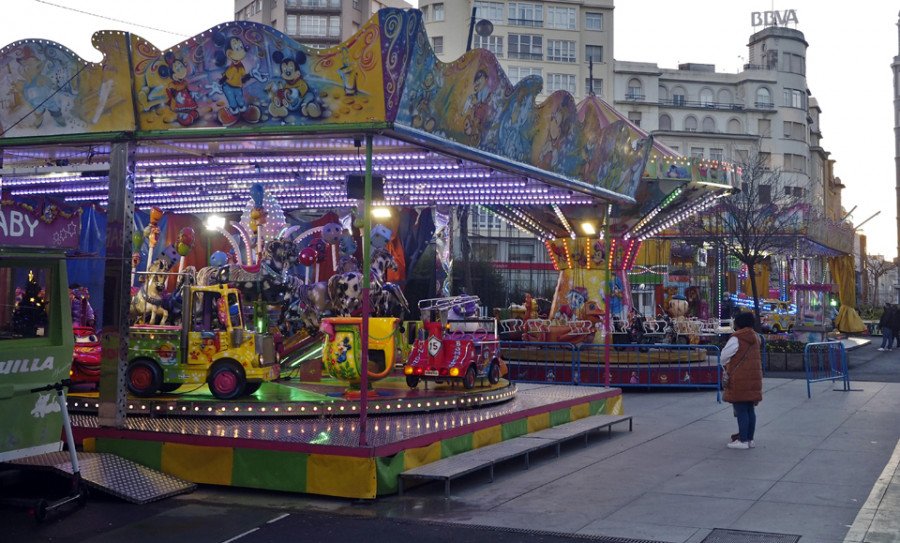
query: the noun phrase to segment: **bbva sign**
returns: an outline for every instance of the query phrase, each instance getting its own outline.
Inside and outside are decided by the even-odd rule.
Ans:
[[[782,26],[792,22],[798,25],[798,20],[796,10],[792,9],[787,9],[782,12],[774,11],[751,12],[751,23],[754,27],[762,25],[767,26]]]

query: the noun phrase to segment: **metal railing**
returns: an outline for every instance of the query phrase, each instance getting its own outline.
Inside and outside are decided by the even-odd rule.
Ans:
[[[508,379],[511,381],[541,383],[557,383],[578,385],[579,381],[577,372],[578,362],[576,347],[570,343],[515,341],[500,341],[501,355],[508,366]]]
[[[850,386],[846,353],[843,343],[839,341],[821,342],[808,343],[804,350],[804,363],[806,374],[808,397],[811,397],[811,383],[829,380],[834,381],[841,379],[843,383],[843,391],[850,391]]]
[[[619,387],[709,388],[717,390],[717,401],[722,401],[719,390],[720,374],[720,348],[714,345],[630,344],[611,344],[610,349],[616,353],[609,367],[609,385]],[[518,341],[501,341],[501,354],[509,370],[508,377],[513,382],[552,383],[592,386],[606,386],[605,344],[584,344],[577,346],[567,343]]]

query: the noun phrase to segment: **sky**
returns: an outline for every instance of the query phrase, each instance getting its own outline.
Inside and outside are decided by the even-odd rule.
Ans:
[[[846,187],[841,197],[846,211],[856,207],[849,218],[856,226],[867,220],[858,230],[867,236],[868,253],[897,257],[897,197],[894,161],[893,86],[891,64],[898,51],[898,4],[881,0],[850,5],[819,0],[683,0],[618,0],[615,4],[614,58],[625,61],[654,62],[661,68],[676,68],[680,62],[714,64],[718,72],[736,73],[747,60],[749,37],[755,30],[750,21],[753,12],[794,10],[799,24],[790,26],[803,32],[809,45],[806,64],[808,86],[821,107],[822,146],[836,162],[835,173]],[[102,58],[89,41],[97,30],[125,30],[138,34],[162,50],[225,21],[233,19],[233,0],[157,0],[149,2],[130,0],[18,0],[15,9],[7,11],[0,29],[0,47],[27,37],[58,41],[91,62]]]

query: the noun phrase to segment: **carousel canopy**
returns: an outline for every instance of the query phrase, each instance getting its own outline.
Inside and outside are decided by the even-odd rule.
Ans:
[[[388,9],[380,11],[350,40],[332,49],[310,49],[272,28],[244,21],[224,23],[163,52],[134,34],[105,31],[93,35],[94,46],[105,55],[100,64],[88,63],[55,41],[23,40],[0,49],[0,132],[2,191],[13,197],[46,195],[72,203],[107,203],[111,144],[118,141],[133,142],[135,206],[144,209],[156,206],[184,214],[243,211],[250,186],[260,184],[287,209],[327,210],[357,205],[353,181],[365,172],[365,136],[373,136],[373,174],[383,182],[383,194],[375,203],[393,206],[482,205],[544,240],[574,235],[574,224],[581,220],[608,221],[614,236],[650,236],[688,210],[700,207],[738,185],[739,170],[730,164],[678,157],[594,95],[577,104],[569,93],[557,92],[538,105],[541,80],[532,76],[512,86],[491,52],[479,48],[450,63],[441,63],[430,48],[419,11]]]

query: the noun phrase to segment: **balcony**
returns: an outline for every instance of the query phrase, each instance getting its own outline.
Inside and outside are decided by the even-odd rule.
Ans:
[[[342,9],[340,0],[286,0],[285,6],[289,12],[300,11],[307,13],[340,13]]]
[[[702,109],[728,110],[739,111],[745,108],[744,104],[729,102],[705,102],[684,100],[683,97],[678,96],[670,99],[660,99],[658,102],[660,106],[679,107]],[[626,94],[626,99],[630,99]]]
[[[522,52],[508,51],[508,58],[511,59],[530,60],[541,61],[543,58],[543,53],[538,53]]]
[[[635,92],[628,92],[625,96],[625,100],[632,101],[642,101],[645,99],[645,95],[643,93]]]
[[[543,28],[543,20],[527,19],[517,19],[509,18],[508,21],[508,25],[513,26],[518,26],[536,28]]]

